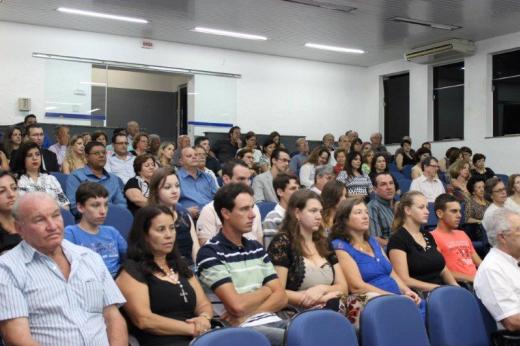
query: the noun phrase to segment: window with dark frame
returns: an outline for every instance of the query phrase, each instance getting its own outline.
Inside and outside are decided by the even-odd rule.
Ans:
[[[384,99],[384,136],[385,144],[393,144],[400,143],[403,136],[408,136],[409,134],[410,103],[409,98],[410,93],[409,88],[409,73],[383,77]]]
[[[449,139],[464,139],[464,62],[459,62],[451,64],[433,67],[433,90],[434,112],[434,140],[439,141]]]
[[[493,56],[493,78],[492,82],[493,88],[493,136],[502,136],[516,134],[520,134],[520,50],[506,52],[508,53],[497,54]]]

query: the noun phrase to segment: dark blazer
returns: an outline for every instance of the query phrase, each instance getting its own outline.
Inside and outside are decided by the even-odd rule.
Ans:
[[[58,163],[56,154],[53,152],[47,149],[41,148],[42,158],[42,168],[47,172],[59,172],[60,170]],[[14,150],[11,155],[11,157],[15,157],[16,154],[18,150]],[[14,167],[11,165],[14,163],[14,159],[10,161],[11,171]]]

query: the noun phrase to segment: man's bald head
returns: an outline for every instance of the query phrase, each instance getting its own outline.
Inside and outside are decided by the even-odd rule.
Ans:
[[[27,212],[33,210],[38,207],[42,203],[51,203],[55,205],[59,208],[59,206],[56,201],[48,194],[44,192],[31,192],[18,197],[13,207],[11,212],[16,221],[23,220],[27,216]]]

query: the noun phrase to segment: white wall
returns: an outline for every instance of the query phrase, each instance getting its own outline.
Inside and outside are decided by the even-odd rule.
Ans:
[[[464,141],[456,141],[435,142],[432,146],[435,157],[442,158],[446,149],[452,146],[469,146],[475,152],[484,153],[487,157],[487,164],[498,173],[510,174],[514,172],[520,172],[520,165],[518,159],[518,149],[520,145],[520,136],[491,138],[492,134],[493,105],[491,85],[492,73],[492,54],[520,47],[520,32],[477,42],[477,53],[465,59],[465,74]],[[381,76],[405,71],[410,72],[410,133],[414,141],[414,145],[419,145],[425,141],[433,140],[433,111],[431,67],[402,61],[395,61],[367,68],[367,99],[375,101],[366,103],[365,118],[369,123],[366,127],[378,127],[382,132],[384,125],[382,118],[383,110],[381,106],[381,102],[383,95],[381,84]]]
[[[153,49],[142,49],[140,39],[134,38],[11,23],[0,22],[0,46],[4,47],[0,56],[0,65],[3,71],[0,80],[0,124],[9,124],[21,121],[24,115],[17,110],[16,103],[18,97],[30,97],[33,102],[32,112],[38,115],[44,114],[44,60],[31,57],[34,52],[127,62],[205,70],[241,74],[242,78],[237,81],[237,124],[245,130],[253,130],[260,133],[268,133],[273,130],[289,135],[305,135],[312,139],[321,139],[324,132],[332,132],[337,136],[350,128],[357,128],[362,136],[367,136],[372,129],[365,126],[364,122],[358,123],[364,114],[364,78],[366,69],[336,64],[331,64],[203,47],[156,41]],[[196,108],[192,120],[206,121],[209,119],[199,119]],[[39,121],[48,122],[40,117]]]

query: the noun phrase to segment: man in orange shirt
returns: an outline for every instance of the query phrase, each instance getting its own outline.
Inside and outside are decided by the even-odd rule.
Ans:
[[[438,218],[438,223],[437,227],[432,233],[437,245],[438,252],[441,252],[446,262],[447,267],[458,282],[468,282],[473,283],[476,272],[476,267],[480,265],[481,259],[476,252],[469,237],[464,232],[457,229],[461,220],[461,208],[460,204],[454,196],[447,194],[441,194],[436,199],[434,205],[435,211]]]

